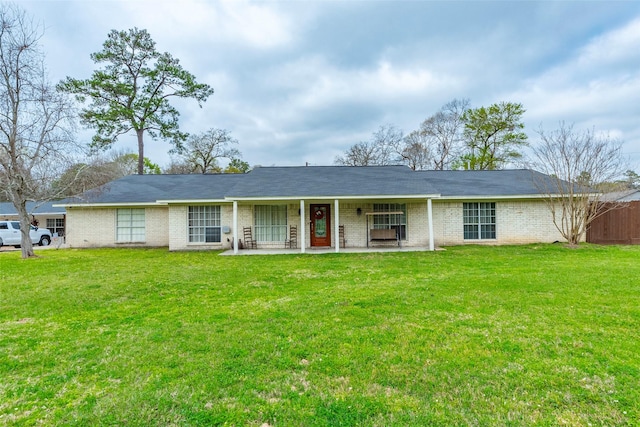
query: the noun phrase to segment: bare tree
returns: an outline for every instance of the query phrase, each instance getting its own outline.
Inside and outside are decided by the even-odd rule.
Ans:
[[[335,158],[334,163],[339,165],[352,166],[386,165],[400,163],[402,160],[400,154],[403,148],[403,132],[399,129],[392,125],[384,125],[372,134],[371,140],[357,143],[347,149],[343,155]]]
[[[388,124],[379,127],[377,131],[373,133],[371,142],[377,149],[377,156],[376,165],[384,165],[397,164],[401,162],[400,154],[403,149],[403,144],[404,136],[402,131],[393,125]]]
[[[52,189],[63,197],[83,197],[82,194],[117,179],[130,175],[137,174],[138,168],[138,154],[125,150],[113,150],[105,154],[101,152],[96,153],[92,156],[76,163],[69,165],[52,184]],[[159,166],[144,157],[144,174],[160,174],[161,170]],[[90,196],[95,196],[97,191],[92,191]]]
[[[442,170],[451,169],[453,161],[460,156],[464,145],[462,135],[464,127],[463,115],[469,108],[469,99],[454,99],[442,107],[437,113],[426,119],[422,122],[419,132],[423,139],[423,142],[431,157],[432,167],[435,170]]]
[[[404,139],[402,148],[399,153],[403,163],[407,164],[412,170],[421,170],[430,168],[433,157],[430,146],[426,140],[425,136],[421,131],[417,130],[408,134]]]
[[[166,174],[190,174],[194,173],[192,165],[188,162],[182,158],[172,158],[170,163],[164,168],[163,173]]]
[[[376,151],[377,147],[370,142],[366,141],[362,141],[355,144],[346,150],[344,154],[335,158],[334,163],[339,165],[348,166],[369,166],[377,164],[377,153]]]
[[[597,134],[594,130],[574,131],[573,126],[562,122],[557,130],[546,132],[541,128],[538,132],[540,139],[539,144],[533,147],[532,167],[549,176],[536,180],[536,184],[541,193],[545,195],[555,226],[571,246],[578,245],[583,238],[589,226],[594,219],[611,209],[612,205],[604,205],[600,203],[602,193],[597,190],[601,183],[613,182],[622,175],[626,168],[621,142],[604,135]]]
[[[22,258],[35,257],[29,235],[30,219],[26,207],[26,202],[47,200],[58,196],[52,190],[51,182],[66,168],[72,155],[76,152],[71,132],[73,128],[73,109],[69,101],[48,82],[44,65],[44,56],[38,44],[43,30],[28,18],[24,11],[13,5],[1,4],[0,9],[0,180],[5,197],[12,202],[20,218]]]
[[[211,128],[207,131],[197,135],[191,135],[187,141],[185,149],[178,153],[182,161],[173,161],[173,167],[184,171],[186,166],[187,173],[211,173],[222,172],[222,168],[219,164],[219,159],[239,159],[241,155],[240,151],[234,146],[238,144],[237,140],[231,136],[231,131],[224,129]]]

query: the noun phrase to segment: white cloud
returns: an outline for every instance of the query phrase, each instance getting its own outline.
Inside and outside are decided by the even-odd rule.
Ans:
[[[295,22],[286,14],[281,12],[270,4],[253,3],[245,0],[208,1],[188,0],[178,1],[137,1],[118,3],[123,6],[123,12],[132,15],[161,38],[172,41],[176,44],[186,41],[200,45],[205,44],[242,46],[257,49],[269,49],[289,44],[294,38]],[[211,52],[201,52],[204,56]],[[150,14],[150,5],[154,9]]]
[[[200,81],[211,85],[216,91],[200,110],[194,100],[180,101],[181,125],[186,132],[199,132],[212,127],[228,128],[240,141],[240,147],[249,163],[274,164],[331,163],[335,155],[357,141],[367,139],[378,126],[391,123],[408,132],[452,98],[470,98],[473,107],[501,101],[522,102],[527,111],[524,117],[531,132],[541,123],[550,128],[562,120],[610,132],[628,142],[629,150],[640,153],[640,5],[635,2],[345,2],[158,0],[44,1],[20,0],[38,20],[43,20],[47,27],[43,41],[53,78],[88,77],[95,68],[88,55],[100,49],[110,29],[147,28],[161,50],[170,52]],[[166,146],[151,141],[147,150],[159,164]]]
[[[621,28],[613,30],[591,41],[580,53],[577,64],[583,67],[595,67],[596,69],[607,65],[621,65],[626,69],[630,64],[640,65],[640,18],[633,20]]]
[[[349,69],[339,68],[320,57],[310,58],[306,57],[270,72],[270,79],[281,79],[281,85],[292,92],[288,99],[293,105],[290,109],[303,109],[330,108],[340,103],[361,103],[366,105],[405,102],[412,98],[418,98],[428,94],[445,92],[456,86],[457,82],[449,76],[437,74],[426,68],[398,65],[383,60],[371,68],[355,68]]]
[[[633,157],[640,159],[640,128],[637,121],[640,116],[640,104],[638,100],[640,93],[640,19],[634,19],[619,27],[615,27],[584,41],[582,45],[578,45],[553,67],[544,69],[537,75],[529,78],[514,90],[506,92],[506,97],[522,103],[527,110],[525,118],[531,136],[535,142],[535,131],[541,125],[546,129],[555,129],[561,121],[574,124],[579,129],[588,129],[593,128],[625,142],[625,152],[634,153]]]

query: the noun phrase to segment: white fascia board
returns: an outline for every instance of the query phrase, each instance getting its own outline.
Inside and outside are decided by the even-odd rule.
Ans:
[[[230,203],[233,201],[226,199],[185,199],[183,200],[159,200],[156,202],[165,205],[184,205],[191,204],[189,205],[198,204],[215,204],[226,203]]]
[[[439,198],[439,201],[460,200],[524,200],[541,199],[545,199],[549,197],[548,195],[540,194],[532,194],[530,195],[482,195],[460,196],[443,196]]]
[[[520,200],[543,199],[548,199],[550,196],[549,194],[524,194],[520,195],[482,195],[460,196],[443,196],[439,198],[440,201],[455,200]],[[554,197],[560,196],[564,196],[560,193],[556,193],[556,194],[550,195]],[[581,194],[575,194],[575,196],[581,196]]]
[[[338,196],[315,196],[311,195],[307,196],[287,196],[265,197],[227,197],[227,201],[288,201],[311,200],[358,200],[381,199],[416,199],[439,198],[441,194],[425,194],[423,195],[360,195]]]
[[[59,211],[55,212],[33,212],[27,213],[30,215],[44,216],[63,215],[66,213],[64,212]],[[0,213],[1,216],[18,216],[18,213]]]
[[[143,203],[92,203],[78,204],[56,205],[52,205],[55,206],[64,207],[69,209],[76,208],[97,208],[132,207],[158,207],[164,205],[157,202],[147,202]]]

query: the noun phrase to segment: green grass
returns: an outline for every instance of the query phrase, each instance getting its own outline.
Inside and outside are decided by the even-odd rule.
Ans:
[[[0,253],[0,425],[228,425],[247,426],[568,425],[639,425],[640,413],[640,247],[585,246],[574,250],[556,244],[508,247],[457,247],[438,252],[219,257],[216,252],[170,253],[163,249],[41,250],[39,259],[21,260],[18,253]]]

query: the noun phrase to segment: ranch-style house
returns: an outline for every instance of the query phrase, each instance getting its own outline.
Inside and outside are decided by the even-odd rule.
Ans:
[[[301,167],[258,167],[246,174],[154,175],[130,175],[84,194],[80,199],[63,203],[66,213],[66,242],[69,247],[142,246],[167,247],[171,250],[231,250],[235,253],[249,249],[293,248],[302,253],[318,248],[334,250],[387,246],[433,250],[440,246],[467,244],[510,244],[559,241],[563,239],[554,225],[543,195],[535,184],[549,177],[531,170],[459,171],[414,171],[404,166],[305,166]]]

